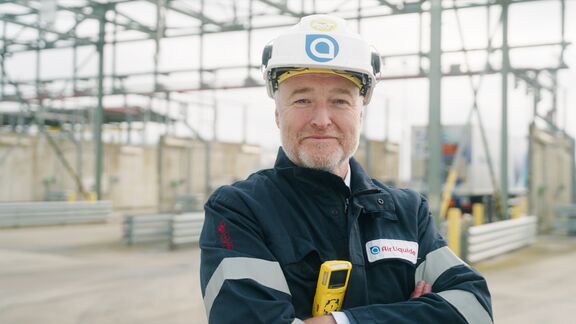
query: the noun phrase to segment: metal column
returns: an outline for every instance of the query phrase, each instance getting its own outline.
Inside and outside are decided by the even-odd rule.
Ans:
[[[571,163],[572,169],[571,167],[572,179],[572,203],[576,205],[576,141],[573,136],[571,139]]]
[[[7,22],[5,21],[3,22],[2,35],[2,46],[0,54],[0,71],[1,69],[0,76],[0,100],[3,100],[4,95],[5,91],[5,82],[6,82],[4,77],[5,73],[5,63],[7,48],[7,35],[6,37]]]
[[[98,55],[98,83],[97,106],[94,115],[94,130],[95,154],[95,191],[97,200],[102,200],[102,193],[101,182],[103,166],[102,147],[102,130],[103,116],[104,78],[104,54],[106,16],[107,8],[105,5],[98,7],[100,16],[99,21],[99,32],[96,47]]]
[[[39,128],[43,128],[44,128],[45,124],[44,119],[45,117],[44,96],[41,77],[41,62],[41,47],[45,47],[44,33],[44,29],[38,29],[38,37],[36,45],[35,54],[35,82],[37,102],[40,113],[41,112],[37,118]],[[41,129],[38,131],[42,131]]]
[[[154,36],[154,42],[155,46],[154,59],[153,77],[154,83],[153,87],[154,91],[160,90],[158,78],[159,73],[159,69],[161,50],[161,40],[164,35],[165,21],[165,2],[162,0],[156,0],[156,32]]]
[[[430,19],[431,19],[430,40],[430,49],[429,58],[430,64],[428,77],[429,81],[429,113],[428,136],[428,166],[427,170],[428,186],[427,191],[430,209],[437,226],[439,225],[442,217],[439,213],[441,189],[441,78],[442,74],[441,67],[441,27],[442,5],[441,0],[431,0]]]
[[[199,54],[199,70],[198,68],[199,76],[199,87],[200,89],[204,88],[205,85],[204,80],[204,75],[203,71],[204,65],[203,55],[204,47],[204,21],[201,21],[199,28],[199,44],[198,48]],[[205,4],[204,0],[200,0],[200,11],[202,15],[204,14]]]
[[[503,214],[502,217],[507,220],[508,216],[508,192],[509,188],[508,183],[508,77],[510,69],[508,38],[508,18],[509,0],[502,0],[502,63],[501,76],[502,80],[501,107],[501,135],[500,168],[501,174],[500,178],[501,184],[501,201]]]

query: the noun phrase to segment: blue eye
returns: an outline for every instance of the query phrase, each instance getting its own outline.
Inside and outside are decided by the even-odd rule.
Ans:
[[[333,101],[335,105],[341,106],[346,105],[350,105],[349,101],[348,101],[344,99],[336,99]]]
[[[311,102],[309,99],[299,99],[293,102],[296,104],[300,104],[300,105],[312,103]]]

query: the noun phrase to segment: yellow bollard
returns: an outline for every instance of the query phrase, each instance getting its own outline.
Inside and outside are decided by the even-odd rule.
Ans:
[[[514,219],[520,218],[522,215],[526,215],[527,209],[527,201],[526,197],[522,197],[518,198],[518,203],[517,205],[512,207],[511,214],[511,218]]]
[[[520,203],[521,214],[523,215],[527,215],[528,213],[528,201],[527,197],[522,197]]]
[[[88,192],[87,195],[87,201],[92,202],[93,202],[97,201],[97,197],[95,192]]]
[[[513,206],[511,209],[511,219],[516,219],[521,217],[522,213],[522,207],[518,205],[517,206]]]
[[[473,220],[473,225],[475,226],[482,225],[484,222],[484,213],[485,213],[484,209],[484,205],[481,203],[474,203],[472,208]]]
[[[72,202],[76,201],[77,200],[77,196],[75,192],[69,192],[67,195],[67,201]]]
[[[461,210],[457,208],[450,208],[448,211],[448,227],[447,232],[448,246],[452,251],[455,255],[460,256],[461,254],[460,239],[461,241]]]

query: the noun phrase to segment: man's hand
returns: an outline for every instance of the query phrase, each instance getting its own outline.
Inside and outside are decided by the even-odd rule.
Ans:
[[[432,289],[431,285],[424,281],[419,281],[416,285],[416,286],[410,297],[411,298],[417,298],[432,291]]]
[[[325,315],[323,316],[321,316],[310,318],[304,321],[304,323],[309,324],[336,324],[336,322],[332,315]]]

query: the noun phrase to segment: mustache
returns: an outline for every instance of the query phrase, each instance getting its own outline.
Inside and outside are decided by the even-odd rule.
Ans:
[[[342,135],[341,134],[329,133],[307,133],[305,134],[301,134],[297,137],[301,140],[309,138],[330,138],[341,139],[342,137]]]
[[[310,137],[337,137],[339,138],[344,136],[344,134],[338,129],[334,127],[319,129],[312,127],[305,127],[297,132],[297,134],[299,138]]]

